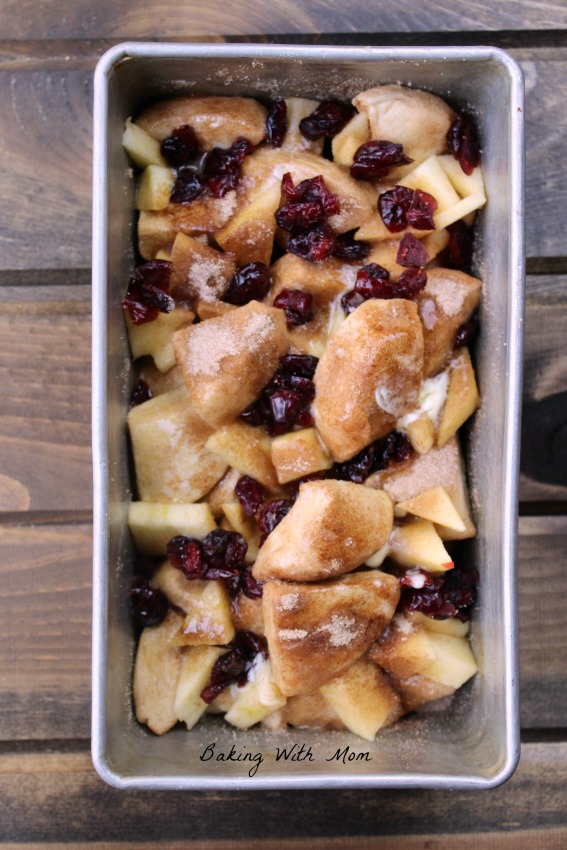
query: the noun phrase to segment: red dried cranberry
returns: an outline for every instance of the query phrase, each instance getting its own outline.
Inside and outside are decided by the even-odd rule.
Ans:
[[[138,624],[142,626],[156,626],[163,622],[167,614],[168,608],[168,602],[166,596],[158,589],[152,587],[148,579],[140,575],[136,575],[132,581],[130,591],[130,596],[132,604],[134,617]]]
[[[360,269],[357,274],[354,290],[366,299],[375,298],[391,298],[396,297],[396,293],[395,286],[390,282],[388,270],[375,263],[371,263]]]
[[[168,543],[166,549],[167,556],[171,563],[175,568],[180,569],[188,580],[205,579],[206,565],[204,556],[200,541],[195,539],[180,535],[171,539]]]
[[[239,590],[247,597],[251,599],[258,599],[262,597],[263,593],[263,583],[255,578],[252,573],[252,565],[248,565],[241,573],[240,578]]]
[[[315,177],[303,180],[296,186],[296,192],[300,194],[302,200],[320,204],[326,216],[337,215],[340,211],[340,203],[338,197],[326,185],[324,179],[320,174]]]
[[[273,422],[277,425],[281,425],[290,428],[295,424],[295,420],[302,404],[302,397],[300,393],[294,390],[276,389],[269,392],[269,401],[271,406]]]
[[[393,431],[386,437],[379,440],[374,443],[375,454],[371,472],[375,472],[387,469],[391,461],[401,463],[409,458],[411,453],[411,444],[407,436],[397,431]]]
[[[314,316],[313,311],[313,296],[309,293],[298,290],[283,289],[274,300],[274,307],[285,310],[287,326],[295,327],[311,322]]]
[[[413,194],[412,200],[406,214],[408,224],[418,230],[431,230],[435,229],[433,214],[436,210],[438,205],[435,198],[422,190],[416,189]]]
[[[137,325],[154,320],[159,312],[170,313],[174,308],[175,304],[173,300],[167,293],[169,287],[172,268],[172,262],[160,260],[151,260],[136,267],[130,279],[127,293],[123,301],[123,306],[128,312],[133,323]]]
[[[325,217],[325,212],[320,203],[305,201],[306,202],[288,203],[278,209],[275,214],[276,221],[279,227],[289,232],[300,230],[308,229],[322,221]]]
[[[335,243],[334,256],[347,260],[352,260],[357,261],[366,259],[370,253],[371,249],[370,243],[360,240],[354,238],[357,228],[337,235]]]
[[[332,228],[325,222],[308,231],[294,235],[290,239],[288,243],[287,251],[311,262],[318,262],[326,259],[333,254],[336,241],[336,235]]]
[[[240,414],[240,419],[253,427],[264,426],[270,424],[271,418],[269,407],[264,403],[262,398],[251,405]]]
[[[266,535],[272,532],[275,527],[280,523],[289,512],[293,505],[293,501],[288,499],[279,499],[266,503],[259,512],[257,519],[260,530]]]
[[[419,230],[431,230],[435,229],[433,214],[437,208],[437,203],[433,196],[418,189],[412,190],[402,186],[396,186],[391,190],[380,194],[378,201],[378,209],[385,225],[389,231],[394,233],[401,232],[409,225]]]
[[[403,153],[403,145],[384,140],[376,140],[367,142],[359,147],[355,153],[350,170],[351,176],[357,179],[366,180],[378,179],[387,175],[392,167],[414,162]]]
[[[230,282],[227,291],[222,299],[229,303],[240,306],[244,305],[253,300],[261,301],[268,293],[271,283],[270,273],[268,268],[263,262],[252,262],[241,268],[235,273]]]
[[[455,337],[454,348],[457,349],[467,346],[475,339],[478,333],[479,325],[478,317],[474,317],[467,322],[462,324],[457,330]]]
[[[268,657],[268,645],[266,639],[262,636],[255,633],[249,630],[245,630],[237,633],[236,637],[234,642],[237,648],[244,656],[249,661],[254,661],[258,654],[266,658]]]
[[[264,638],[248,631],[238,632],[230,650],[219,658],[213,667],[209,684],[203,690],[199,696],[209,705],[223,689],[232,684],[236,684],[240,687],[246,683],[249,671],[258,655],[267,656],[267,645]]]
[[[212,570],[226,570],[231,571],[240,567],[243,563],[249,545],[239,533],[220,529],[216,529],[208,533],[202,542],[202,549],[207,565],[207,574]]]
[[[463,114],[459,114],[451,126],[447,134],[447,141],[448,149],[459,162],[464,173],[468,175],[472,174],[473,170],[480,164],[480,147],[475,127],[471,119]]]
[[[281,228],[294,234],[313,227],[323,221],[326,217],[334,215],[341,211],[338,197],[328,189],[321,175],[304,180],[294,187],[290,173],[286,173],[282,179],[282,193],[288,201],[276,211],[276,221]]]
[[[354,311],[359,306],[367,300],[364,296],[352,289],[342,295],[341,300],[341,306],[345,313],[348,315]]]
[[[412,586],[402,586],[399,608],[406,611],[417,611],[434,618],[452,618],[456,617],[463,620],[468,619],[477,596],[478,572],[473,569],[452,569],[441,576],[432,577],[426,571],[422,571],[425,583],[422,588],[416,588]]]
[[[228,149],[214,148],[206,154],[203,163],[203,174],[208,192],[215,197],[223,197],[230,191],[236,188],[239,179],[241,165],[246,155],[251,154],[255,146],[245,138],[239,137]]]
[[[414,234],[406,233],[403,237],[398,248],[396,262],[402,266],[425,266],[430,259],[425,248],[422,243]]]
[[[287,105],[284,99],[279,99],[273,104],[268,113],[266,123],[265,140],[275,148],[281,147],[287,130]]]
[[[425,288],[427,281],[427,274],[425,270],[417,267],[409,267],[404,270],[396,283],[398,293],[398,297],[410,299],[414,297]]]
[[[280,358],[280,369],[284,372],[291,375],[313,379],[315,372],[318,362],[318,358],[309,355],[295,354],[286,354]]]
[[[249,516],[253,516],[257,514],[264,501],[264,490],[261,484],[251,476],[243,475],[238,480],[235,487],[235,494],[245,513]]]
[[[375,457],[375,449],[373,443],[365,448],[355,456],[349,460],[341,463],[335,463],[329,474],[329,477],[360,484],[371,474],[372,469]]]
[[[390,436],[391,440],[391,449],[390,458],[397,463],[401,463],[409,459],[411,452],[411,443],[408,436],[398,431],[394,431]]]
[[[142,379],[140,379],[132,391],[129,403],[129,409],[145,402],[153,397],[153,392],[147,383]]]
[[[183,167],[178,170],[170,200],[175,203],[184,204],[188,203],[203,194],[204,190],[204,185],[202,179],[194,168],[190,167]]]
[[[354,108],[350,105],[331,100],[326,100],[321,102],[309,116],[300,121],[299,128],[302,135],[312,142],[323,137],[332,138],[342,129],[355,113]]]
[[[170,136],[164,139],[161,143],[161,153],[171,167],[176,169],[188,164],[194,159],[199,147],[196,135],[192,128],[188,125],[182,125],[174,130]]]
[[[446,227],[449,233],[449,243],[447,249],[447,266],[451,268],[463,271],[468,271],[472,260],[473,250],[473,243],[471,231],[461,219]]]

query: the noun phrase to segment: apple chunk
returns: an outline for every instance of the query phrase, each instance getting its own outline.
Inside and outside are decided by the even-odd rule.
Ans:
[[[273,678],[270,661],[265,659],[260,655],[255,661],[248,681],[243,687],[238,689],[235,699],[225,716],[225,720],[240,729],[246,729],[263,720],[269,715],[286,704],[286,698],[281,692]]]
[[[175,697],[174,708],[177,718],[186,723],[188,729],[192,728],[206,710],[208,705],[201,699],[200,694],[210,681],[212,669],[217,660],[227,651],[223,648],[211,646],[201,646],[197,647],[189,647],[183,651],[181,667]]]
[[[474,370],[468,349],[464,347],[452,357],[449,366],[449,379],[447,394],[440,421],[438,430],[437,443],[442,448],[478,407],[480,399],[477,387]]]
[[[173,333],[181,328],[191,324],[194,318],[194,313],[182,306],[178,306],[169,313],[160,313],[153,321],[135,325],[126,313],[125,316],[131,350],[134,359],[148,355],[152,357],[157,368],[162,372],[168,372],[176,363],[172,340]]]
[[[251,202],[242,206],[230,220],[215,235],[215,239],[224,251],[229,252],[234,256],[239,265],[245,265],[251,262],[261,262],[269,266],[272,253],[277,224],[275,218],[275,213],[279,205],[281,196],[281,187],[279,181],[255,196]]]
[[[138,183],[136,205],[137,209],[141,211],[162,210],[168,206],[172,189],[174,185],[174,174],[170,168],[164,167],[157,165],[148,165],[144,170],[141,175]]]
[[[453,531],[462,532],[466,530],[466,526],[444,487],[439,486],[426,490],[410,499],[404,501],[397,504],[395,510],[395,516],[404,516],[409,513],[424,519],[429,520],[437,525],[441,525]]]
[[[168,166],[161,153],[160,144],[155,138],[128,118],[125,124],[125,131],[123,135],[122,143],[126,151],[136,166],[143,168],[152,165],[163,167]]]
[[[176,690],[182,663],[182,651],[171,646],[171,641],[182,623],[182,618],[177,612],[170,610],[162,624],[144,629],[141,635],[136,654],[134,670],[133,693],[136,717],[140,723],[147,724],[154,733],[160,735],[174,726],[178,718],[174,707]]]
[[[203,581],[188,581],[186,615],[183,623],[172,641],[172,645],[177,646],[226,645],[232,641],[235,635],[235,631],[231,617],[230,601],[226,587],[222,581]]]
[[[151,555],[165,555],[167,543],[174,537],[180,535],[202,539],[217,526],[209,506],[205,503],[195,504],[184,504],[133,502],[129,505],[128,518],[128,525],[138,551]]]
[[[454,564],[432,522],[422,519],[418,519],[394,528],[390,541],[390,551],[391,557],[404,567],[421,566],[433,573],[444,572],[453,568]]]
[[[248,475],[254,478],[270,490],[277,490],[278,486],[276,472],[271,459],[271,439],[263,429],[253,427],[240,421],[219,428],[208,440],[206,445],[208,449],[216,454],[230,466],[238,470],[241,475]]]
[[[334,462],[323,446],[315,428],[307,428],[277,437],[272,442],[272,461],[277,471],[278,481],[282,484],[321,470],[330,469]]]

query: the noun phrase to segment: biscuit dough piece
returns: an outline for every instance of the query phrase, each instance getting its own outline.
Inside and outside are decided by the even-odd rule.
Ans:
[[[441,268],[432,268],[427,271],[428,278],[426,286],[417,297],[419,315],[423,325],[424,351],[424,377],[428,378],[438,373],[448,364],[453,352],[456,333],[460,325],[468,321],[480,303],[482,281],[459,271]]]
[[[232,255],[223,253],[179,231],[173,245],[171,259],[173,266],[170,285],[170,293],[174,299],[194,301],[215,302],[223,296],[236,269],[236,264]]]
[[[376,570],[357,573],[334,580],[313,584],[270,581],[264,586],[263,603],[265,629],[275,681],[283,693],[288,696],[313,691],[337,674],[345,670],[364,654],[392,619],[400,594],[397,578]]]
[[[428,92],[397,85],[385,85],[376,87],[361,93],[353,99],[353,103],[360,112],[368,116],[371,139],[391,141],[403,145],[404,152],[414,163],[390,172],[387,179],[395,181],[405,172],[414,168],[416,164],[435,154],[440,154],[447,150],[447,133],[456,116],[452,109],[440,98]]]
[[[423,376],[423,333],[416,306],[412,301],[400,299],[371,299],[360,305],[342,324],[331,339],[317,367],[314,379],[316,394],[314,408],[315,424],[325,444],[335,460],[341,462],[350,458],[374,440],[384,437],[395,428],[397,419],[416,406]]]
[[[179,368],[182,372],[192,402],[198,414],[214,428],[232,422],[255,399],[277,369],[280,358],[287,350],[287,329],[284,311],[252,301],[218,318],[214,318],[188,327],[173,335],[173,343]]]
[[[367,558],[385,544],[391,532],[393,523],[393,510],[391,500],[385,493],[353,483],[333,480],[304,482],[300,487],[298,499],[288,514],[270,534],[261,548],[253,569],[254,576],[262,581],[274,578],[302,581],[317,581],[348,573],[363,564]]]

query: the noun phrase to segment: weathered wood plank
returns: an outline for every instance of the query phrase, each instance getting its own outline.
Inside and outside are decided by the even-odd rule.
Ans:
[[[8,612],[0,621],[0,740],[74,739],[88,736],[90,703],[91,545],[90,527],[83,525],[21,526],[0,525],[0,609]],[[567,627],[563,601],[567,593],[567,574],[562,565],[562,555],[567,544],[567,517],[532,517],[521,520],[519,546],[519,585],[522,721],[525,728],[560,728],[565,726],[564,703],[567,681],[563,649],[567,641]]]
[[[219,21],[218,6],[208,0],[185,7],[170,1],[146,4],[138,9],[124,0],[115,3],[105,0],[96,4],[83,0],[71,5],[62,0],[38,6],[31,0],[8,0],[3,5],[0,30],[6,39],[107,38],[149,38],[185,35],[204,35],[217,32],[220,25],[225,34],[267,33],[390,32],[458,30],[557,29],[567,27],[567,11],[561,2],[504,2],[493,4],[484,0],[468,3],[463,0],[425,4],[412,0],[402,0],[395,4],[381,3],[373,7],[359,0],[355,0],[348,8],[322,1],[293,3],[288,0],[247,4],[242,0],[232,0],[223,6],[222,21]]]
[[[104,785],[89,766],[84,752],[75,756],[55,754],[0,756],[0,793],[3,803],[3,839],[14,844],[64,842],[77,846],[88,840],[90,846],[131,846],[142,835],[147,846],[219,848],[267,847],[271,850],[292,850],[292,841],[308,834],[315,850],[367,849],[364,840],[380,834],[382,843],[372,842],[371,847],[423,849],[429,847],[450,848],[457,838],[460,847],[507,848],[513,846],[558,848],[565,835],[564,789],[567,778],[567,744],[526,744],[518,771],[512,779],[499,789],[478,793],[394,790],[390,791],[337,789],[333,791],[195,792],[119,792]],[[508,833],[503,843],[497,842],[493,832]],[[231,813],[219,818],[219,812]],[[265,844],[275,834],[278,838]]]
[[[16,199],[13,204],[5,204],[0,212],[0,269],[87,267],[90,262],[91,144],[92,48],[89,70],[65,70],[78,61],[71,53],[59,57],[59,67],[53,67],[52,59],[44,58],[48,70],[11,70],[8,61],[0,75],[0,106],[3,118],[0,128],[0,148],[5,152],[0,162],[0,177],[6,197]],[[558,99],[567,70],[567,50],[523,50],[519,53],[527,82],[526,139],[527,161],[527,252],[529,256],[561,256],[564,249],[563,226],[563,199],[567,190],[567,174],[556,166],[567,154],[567,117]],[[38,176],[41,180],[41,197],[38,191]],[[28,250],[33,239],[34,251]],[[42,215],[37,216],[40,202]]]

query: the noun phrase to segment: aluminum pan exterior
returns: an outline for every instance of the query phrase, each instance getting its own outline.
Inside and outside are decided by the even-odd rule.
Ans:
[[[115,46],[100,61],[95,75],[93,253],[93,421],[94,489],[93,761],[102,778],[117,787],[158,789],[368,787],[489,788],[504,782],[516,767],[519,751],[517,633],[515,581],[523,313],[523,88],[520,68],[504,52],[492,48],[410,49],[299,47],[239,45],[162,45],[133,43]],[[480,273],[507,285],[487,290],[478,367],[484,406],[471,433],[472,489],[479,527],[475,556],[492,567],[483,574],[482,598],[473,641],[485,672],[450,718],[404,723],[403,732],[386,729],[375,744],[363,744],[344,733],[306,733],[299,736],[321,756],[314,764],[276,761],[274,748],[284,746],[280,735],[252,732],[238,734],[239,747],[260,752],[264,762],[252,778],[242,766],[203,761],[196,756],[212,739],[227,750],[235,735],[215,725],[158,739],[137,725],[129,701],[132,644],[126,598],[129,546],[124,525],[128,495],[124,418],[128,379],[128,348],[118,309],[122,291],[134,254],[124,244],[132,235],[133,190],[120,144],[122,121],[148,101],[175,92],[202,90],[257,94],[314,92],[321,85],[344,97],[352,86],[397,81],[416,84],[468,103],[479,112],[487,173],[494,185],[481,238],[483,246]],[[354,753],[369,751],[374,764],[338,763],[325,755],[346,746]],[[499,373],[493,380],[496,351]]]

